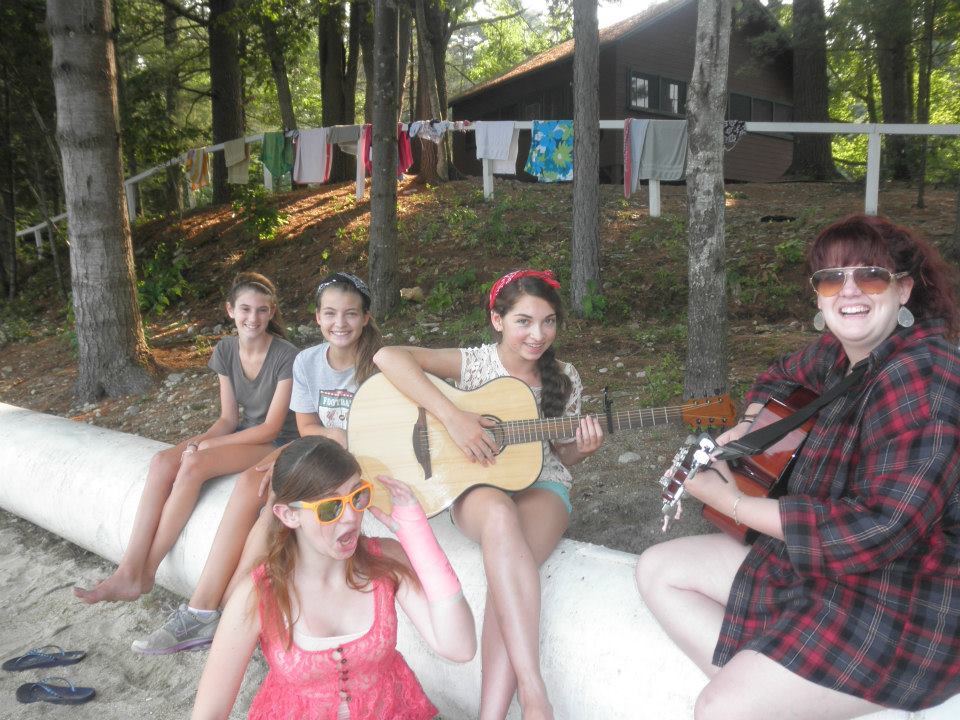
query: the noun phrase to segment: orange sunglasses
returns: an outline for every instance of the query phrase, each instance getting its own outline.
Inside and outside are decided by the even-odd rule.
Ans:
[[[373,487],[371,483],[365,482],[357,488],[346,495],[325,498],[315,501],[297,501],[288,503],[288,507],[315,511],[319,524],[331,524],[337,522],[341,517],[348,502],[356,512],[363,513],[370,505]]]

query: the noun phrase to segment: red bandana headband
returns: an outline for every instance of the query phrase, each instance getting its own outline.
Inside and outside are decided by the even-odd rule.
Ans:
[[[492,310],[496,299],[502,289],[511,282],[524,277],[529,277],[538,278],[554,289],[560,289],[560,284],[550,270],[543,271],[533,270],[518,270],[509,273],[503,276],[496,281],[491,288],[489,300],[489,309]]]

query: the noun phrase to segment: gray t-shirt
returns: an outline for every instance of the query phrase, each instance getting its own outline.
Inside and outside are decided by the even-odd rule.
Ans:
[[[350,406],[358,386],[355,379],[355,368],[351,367],[344,370],[336,370],[330,366],[327,356],[329,342],[324,342],[319,345],[305,349],[298,354],[293,364],[293,388],[290,405],[292,411],[302,413],[316,413],[324,427],[333,427],[346,430]]]
[[[274,336],[257,377],[250,381],[244,374],[239,355],[239,338],[234,335],[219,340],[207,366],[230,380],[239,408],[240,415],[239,430],[255,426],[264,422],[279,381],[291,378],[294,359],[298,348],[282,338]],[[276,442],[289,442],[299,437],[294,413],[288,412]]]

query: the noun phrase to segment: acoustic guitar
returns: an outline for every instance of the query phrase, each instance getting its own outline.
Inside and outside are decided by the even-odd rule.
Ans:
[[[428,376],[435,386],[460,409],[481,415],[495,422],[488,430],[499,449],[495,463],[486,467],[469,461],[449,435],[441,422],[402,393],[382,374],[376,374],[363,383],[353,398],[348,419],[348,447],[361,465],[363,477],[374,484],[373,504],[389,512],[391,505],[389,495],[375,480],[380,473],[400,479],[411,487],[428,516],[433,516],[451,505],[457,497],[474,486],[489,485],[509,491],[521,490],[534,482],[541,472],[543,460],[542,441],[573,438],[582,416],[540,418],[533,391],[523,381],[510,377],[498,378],[474,390],[462,391],[433,376]],[[735,416],[735,409],[728,395],[689,401],[680,406],[606,413],[606,432],[646,427],[682,420],[695,429],[729,426]]]
[[[745,495],[760,497],[778,497],[785,493],[786,480],[793,463],[815,420],[815,416],[787,434],[761,454],[730,461],[729,466],[738,489]],[[664,529],[668,527],[672,514],[679,518],[679,504],[685,490],[684,483],[703,467],[709,467],[712,461],[711,454],[718,446],[709,435],[689,436],[687,442],[678,452],[671,465],[660,480]],[[767,401],[750,427],[751,432],[791,415],[817,397],[812,391],[801,388],[792,393],[784,402],[774,399]],[[752,543],[759,533],[744,525],[737,525],[733,519],[704,504],[702,512],[703,516],[721,530],[744,543]]]

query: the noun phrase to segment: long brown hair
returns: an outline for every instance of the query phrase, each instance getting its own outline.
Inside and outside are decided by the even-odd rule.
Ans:
[[[944,260],[936,248],[908,227],[898,225],[885,217],[855,214],[836,221],[822,231],[810,246],[808,257],[812,271],[834,266],[851,266],[864,263],[884,267],[895,272],[908,272],[915,283],[906,306],[918,320],[937,319],[945,321],[947,338],[955,341],[960,333],[960,325],[955,294],[956,274]]]
[[[379,371],[373,361],[373,357],[383,345],[383,337],[375,320],[370,314],[370,306],[371,300],[366,284],[359,278],[349,273],[337,272],[322,280],[318,286],[316,293],[316,307],[319,312],[323,294],[329,289],[333,288],[360,297],[363,311],[368,317],[367,322],[363,328],[356,347],[355,380],[358,385]]]
[[[274,307],[275,311],[273,316],[268,323],[267,331],[276,336],[286,339],[287,337],[284,321],[280,310],[277,291],[275,285],[264,275],[254,272],[241,272],[236,275],[227,296],[227,301],[231,306],[235,306],[238,296],[244,291],[254,291],[267,296]]]
[[[553,344],[538,359],[537,364],[541,379],[541,411],[545,417],[560,417],[563,413],[572,388],[571,380],[563,371],[559,362],[556,358]],[[496,296],[491,310],[504,317],[523,295],[531,295],[545,300],[554,310],[558,329],[562,326],[564,315],[562,301],[558,292],[541,278],[525,276],[514,280],[503,287]],[[498,343],[502,337],[502,334],[493,329],[493,334]]]
[[[353,455],[332,440],[317,436],[310,436],[293,441],[281,452],[274,465],[272,487],[276,503],[281,504],[319,499],[333,494],[340,485],[362,471]],[[266,583],[262,582],[256,588],[265,609],[264,629],[283,638],[288,649],[292,642],[292,628],[295,621],[292,608],[296,590],[292,583],[298,554],[295,533],[274,516],[269,532],[267,556],[264,563]],[[383,577],[396,588],[402,577],[418,584],[416,576],[408,566],[383,554],[373,554],[368,545],[369,539],[361,534],[355,553],[345,564],[345,581],[354,590],[368,590],[372,581]]]

